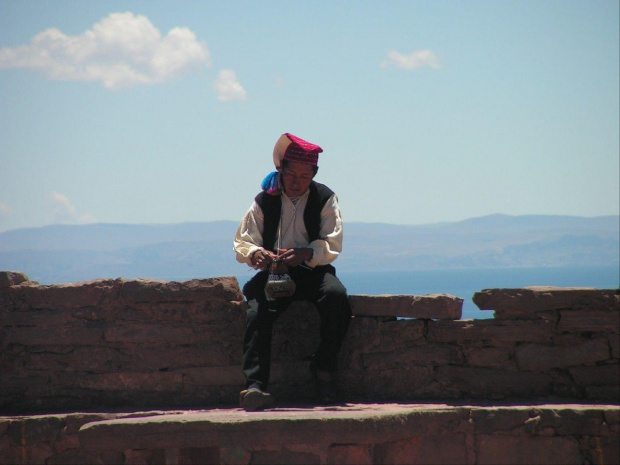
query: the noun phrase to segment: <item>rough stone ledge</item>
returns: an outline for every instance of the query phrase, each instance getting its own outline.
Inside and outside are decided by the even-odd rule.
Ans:
[[[535,434],[546,428],[554,429],[553,435],[601,434],[601,426],[618,432],[619,420],[618,405],[567,404],[538,404],[491,406],[465,404],[460,406],[439,403],[419,404],[347,404],[329,407],[282,407],[260,412],[246,412],[238,408],[176,412],[171,414],[159,412],[151,416],[144,414],[138,417],[113,419],[88,423],[79,429],[80,444],[87,450],[118,449],[209,447],[242,444],[247,448],[270,446],[280,447],[292,444],[350,443],[371,443],[395,441],[417,435],[427,436],[448,434],[455,429],[472,433],[494,430],[520,432]],[[552,433],[548,429],[544,434]]]
[[[474,294],[473,301],[481,310],[495,310],[495,318],[546,318],[546,312],[553,312],[559,310],[598,310],[616,312],[620,311],[620,291],[613,289],[603,289],[579,287],[566,287],[532,286],[534,287],[497,289],[485,289]]]
[[[264,457],[267,463],[354,463],[533,463],[612,463],[618,451],[618,436],[620,431],[618,405],[552,404],[498,405],[447,404],[437,403],[419,404],[388,403],[384,404],[348,404],[330,407],[282,407],[262,412],[247,412],[237,409],[180,412],[86,423],[80,429],[78,435],[82,450],[92,454],[113,450],[136,451],[160,450],[171,463],[188,451],[201,451],[203,459],[209,453],[216,463],[226,463],[232,452],[237,458],[233,463],[254,463]]]
[[[5,288],[12,286],[21,284],[21,283],[29,281],[27,275],[21,272],[7,271],[0,271],[0,289]]]
[[[463,299],[447,294],[429,294],[420,296],[412,295],[351,295],[349,298],[354,316],[372,316],[376,317],[391,316],[424,319],[444,319],[457,320],[461,318],[462,312]]]
[[[492,403],[482,402],[444,403],[440,401],[425,403],[345,404],[334,406],[314,406],[286,405],[261,412],[246,412],[238,408],[199,410],[164,410],[125,412],[87,412],[24,416],[0,416],[0,464],[17,463],[170,463],[402,463],[521,463],[540,464],[617,463],[620,428],[620,410],[617,404]]]
[[[203,304],[208,301],[230,301],[243,302],[243,297],[237,279],[233,277],[218,277],[180,282],[149,279],[100,279],[89,281],[44,285],[29,280],[25,274],[11,271],[0,271],[0,309],[11,312],[19,312],[43,310],[77,310],[101,308],[116,308],[127,307],[138,308],[146,303],[161,306],[167,304],[190,303]],[[350,295],[350,301],[354,316],[383,316],[428,319],[442,319],[457,320],[461,318],[463,299],[446,294],[417,295]]]
[[[100,279],[71,283],[43,285],[33,281],[17,281],[7,286],[0,286],[0,306],[6,311],[45,310],[72,310],[99,307],[117,307],[134,306],[144,303],[204,303],[208,301],[242,301],[243,297],[236,277],[214,277],[203,279],[197,279],[181,282],[142,278],[136,279],[119,278],[115,279]],[[12,272],[0,272],[0,280],[8,280]]]

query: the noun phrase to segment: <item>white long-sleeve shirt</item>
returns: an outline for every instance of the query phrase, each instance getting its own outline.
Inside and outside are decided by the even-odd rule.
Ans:
[[[308,200],[309,190],[294,204],[285,193],[281,193],[282,199],[281,218],[276,239],[276,247],[281,249],[302,248],[307,247],[313,250],[312,259],[304,262],[310,268],[329,264],[335,260],[342,250],[343,228],[342,220],[337,198],[335,194],[330,197],[321,211],[321,225],[318,239],[310,242],[304,223],[304,210]],[[263,248],[264,214],[259,205],[254,201],[250,209],[246,212],[237,230],[234,241],[234,247],[237,261],[251,266],[251,257],[254,252]]]

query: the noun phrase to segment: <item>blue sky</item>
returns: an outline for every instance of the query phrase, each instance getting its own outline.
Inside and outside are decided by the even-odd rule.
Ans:
[[[291,132],[323,147],[317,179],[337,191],[345,221],[417,224],[459,220],[496,213],[597,216],[619,214],[619,8],[617,0],[573,1],[315,1],[311,2],[111,1],[104,2],[0,0],[0,231],[58,223],[166,223],[240,219],[272,166],[271,151],[280,133]]]

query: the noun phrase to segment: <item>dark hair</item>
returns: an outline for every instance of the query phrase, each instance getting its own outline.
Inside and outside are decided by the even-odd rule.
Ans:
[[[289,160],[284,159],[282,160],[281,161],[281,170],[285,169],[287,167]],[[313,177],[317,174],[319,167],[315,165],[311,165],[313,169]]]

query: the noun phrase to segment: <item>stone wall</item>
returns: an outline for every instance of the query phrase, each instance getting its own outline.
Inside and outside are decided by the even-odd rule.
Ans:
[[[245,307],[236,278],[217,278],[179,283],[148,280],[109,279],[81,283],[41,286],[20,275],[4,273],[0,278],[0,410],[7,413],[89,409],[107,407],[201,407],[236,404],[243,380],[240,370]],[[620,393],[619,294],[613,290],[538,288],[481,291],[473,299],[482,309],[494,309],[494,320],[459,320],[462,300],[451,296],[351,296],[354,317],[341,354],[340,390],[346,401],[411,401],[425,399],[524,399],[617,400]],[[271,391],[280,402],[307,402],[313,398],[311,376],[304,358],[314,352],[318,341],[318,316],[308,302],[298,302],[277,321],[274,335]]]
[[[416,296],[350,296],[354,317],[341,354],[340,390],[346,404],[328,407],[311,406],[312,384],[306,360],[318,343],[319,318],[309,302],[298,302],[278,320],[274,331],[271,391],[277,396],[280,408],[267,412],[249,413],[235,408],[243,380],[240,370],[245,308],[236,278],[217,278],[179,283],[148,280],[106,279],[82,283],[41,286],[19,273],[0,272],[0,416],[0,464],[29,463],[183,464],[190,463],[472,463],[592,463],[619,463],[620,413],[618,406],[620,375],[619,294],[613,290],[540,288],[483,290],[473,297],[480,309],[495,311],[493,320],[460,320],[462,299],[446,295]],[[151,407],[183,410],[139,411]]]

